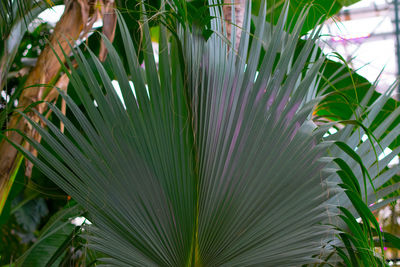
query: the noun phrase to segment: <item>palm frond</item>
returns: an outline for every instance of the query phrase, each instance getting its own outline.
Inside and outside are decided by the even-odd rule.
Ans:
[[[394,111],[383,121],[379,125],[373,132],[366,132],[377,117],[383,106],[390,98],[392,92],[396,87],[395,83],[392,88],[375,101],[367,110],[362,110],[362,106],[366,106],[372,95],[373,90],[364,98],[360,108],[355,113],[363,115],[364,119],[361,123],[362,127],[352,124],[348,125],[329,138],[339,140],[344,142],[353,150],[357,153],[371,177],[372,183],[363,181],[362,170],[356,162],[339,148],[332,149],[331,155],[335,157],[339,157],[348,162],[359,182],[361,186],[366,188],[366,192],[362,190],[362,197],[367,200],[367,204],[371,205],[386,195],[390,194],[396,190],[397,185],[386,189],[377,194],[376,189],[381,187],[397,173],[400,171],[400,166],[398,165],[391,168],[387,167],[390,161],[400,153],[400,146],[395,147],[389,155],[383,155],[384,149],[393,143],[395,139],[399,137],[400,125],[395,126],[393,130],[389,130],[393,123],[400,115],[400,107]],[[349,199],[343,198],[340,194],[329,200],[330,202],[345,207],[350,207]],[[330,178],[331,182],[339,181],[339,177],[335,176]],[[360,139],[367,137],[364,142]],[[372,209],[376,208],[375,204]]]
[[[247,266],[261,264],[273,266],[286,266],[316,261],[311,257],[320,253],[323,238],[330,234],[331,229],[318,223],[328,217],[322,204],[327,197],[321,183],[327,178],[320,174],[324,164],[318,160],[327,148],[319,142],[318,135],[313,134],[313,124],[307,120],[314,106],[304,100],[312,83],[317,79],[316,75],[322,63],[322,59],[315,62],[303,79],[302,73],[308,57],[313,50],[317,33],[309,40],[293,65],[294,49],[297,42],[302,22],[298,24],[293,35],[286,42],[282,37],[286,18],[284,12],[277,26],[267,38],[263,38],[266,6],[263,6],[251,45],[248,49],[249,35],[243,35],[237,54],[215,33],[209,40],[202,53],[200,72],[189,73],[197,76],[199,86],[193,88],[193,107],[195,111],[197,144],[199,148],[199,222],[198,239],[201,262],[206,266]],[[217,17],[212,24],[212,29],[217,32],[222,30],[220,10],[216,7],[211,9],[211,16]],[[256,73],[263,39],[268,39],[267,48],[257,78]],[[198,52],[186,48],[186,58],[201,56]],[[245,32],[250,30],[250,18],[248,13],[245,22]],[[281,55],[274,70],[272,64],[280,51]],[[185,47],[196,48],[194,40]]]

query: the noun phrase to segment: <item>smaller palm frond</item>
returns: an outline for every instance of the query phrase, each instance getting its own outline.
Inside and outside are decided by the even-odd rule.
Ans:
[[[372,205],[384,197],[397,190],[399,185],[395,184],[390,187],[376,191],[391,179],[394,175],[400,171],[400,165],[395,165],[388,169],[389,164],[400,152],[400,147],[396,140],[399,136],[400,129],[400,125],[394,125],[395,120],[400,116],[400,108],[396,108],[393,112],[382,121],[376,121],[380,112],[387,101],[389,101],[393,92],[398,87],[396,82],[387,92],[377,99],[365,109],[374,91],[373,87],[364,98],[360,106],[354,113],[360,114],[363,119],[360,123],[352,123],[356,120],[354,115],[350,123],[333,135],[327,137],[327,140],[335,140],[343,142],[347,144],[349,148],[355,152],[364,166],[361,168],[359,162],[339,148],[333,148],[330,152],[332,157],[340,158],[347,162],[351,168],[360,185],[363,198],[371,207],[372,211],[394,200],[392,199],[379,204]],[[349,199],[342,197],[343,192],[328,200],[330,203],[339,205],[348,208],[351,206]],[[330,179],[330,182],[336,182],[340,181],[338,176],[333,175]],[[374,122],[379,124],[373,132],[368,130]],[[387,147],[392,147],[390,154],[384,153]]]
[[[53,4],[51,1],[31,0],[5,0],[0,2],[0,34],[4,40],[9,36],[11,32],[17,28],[26,28],[31,21],[42,11],[52,6]],[[59,4],[63,1],[56,0],[55,4]]]

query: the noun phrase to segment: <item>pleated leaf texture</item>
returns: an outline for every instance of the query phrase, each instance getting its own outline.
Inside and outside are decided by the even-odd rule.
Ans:
[[[39,152],[38,158],[24,152],[43,172],[88,211],[88,218],[93,224],[88,228],[86,237],[90,247],[107,255],[101,262],[114,266],[296,266],[319,261],[327,241],[332,240],[335,234],[329,223],[334,215],[333,208],[337,202],[344,205],[349,202],[343,192],[336,194],[337,175],[333,172],[326,155],[336,138],[324,142],[323,134],[329,129],[329,125],[316,126],[311,120],[313,110],[322,97],[316,93],[319,82],[318,73],[325,58],[316,58],[317,29],[312,32],[299,54],[294,54],[304,19],[304,12],[291,34],[285,33],[287,10],[282,13],[276,27],[266,27],[266,5],[262,4],[254,35],[250,35],[250,1],[249,1],[238,51],[233,40],[231,46],[224,38],[224,29],[220,6],[210,6],[212,35],[207,41],[195,30],[182,25],[177,28],[178,38],[169,34],[164,26],[160,27],[159,50],[159,64],[154,60],[148,24],[143,24],[143,43],[144,67],[140,65],[127,27],[120,15],[118,23],[124,45],[127,68],[111,43],[104,39],[109,52],[108,60],[120,86],[123,100],[117,95],[111,79],[102,64],[91,51],[88,60],[79,49],[74,51],[74,58],[79,66],[76,70],[71,61],[66,62],[71,67],[70,83],[83,105],[79,106],[67,95],[60,91],[75,119],[71,122],[54,104],[48,106],[65,126],[65,134],[54,124],[40,115],[48,130],[34,122],[29,121],[42,137],[44,145],[27,139]],[[351,130],[336,139],[345,142],[354,137]],[[260,62],[261,49],[264,45],[266,51]],[[339,155],[341,150],[334,150]]]

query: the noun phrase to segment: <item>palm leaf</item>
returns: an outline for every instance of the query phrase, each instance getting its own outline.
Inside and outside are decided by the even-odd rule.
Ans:
[[[395,139],[399,137],[400,125],[398,125],[391,131],[387,130],[400,115],[400,108],[396,109],[383,121],[379,125],[372,133],[364,131],[369,128],[387,101],[390,101],[390,95],[397,85],[393,85],[392,89],[388,91],[374,102],[366,111],[361,108],[369,101],[372,94],[368,93],[361,104],[361,107],[356,110],[356,114],[360,114],[365,118],[361,123],[364,127],[353,125],[348,125],[329,138],[346,142],[350,149],[354,150],[360,158],[369,174],[373,183],[363,181],[362,170],[356,162],[339,148],[332,149],[331,156],[339,157],[348,162],[358,180],[358,182],[362,187],[366,187],[366,192],[362,189],[362,195],[369,205],[373,204],[381,198],[395,191],[398,186],[397,184],[378,193],[374,192],[376,188],[379,188],[394,176],[400,169],[399,165],[387,168],[388,164],[394,157],[400,153],[400,146],[394,147],[391,153],[380,158],[378,157]],[[345,207],[349,207],[349,199],[344,198],[339,194],[329,201]],[[360,140],[365,134],[369,138],[364,142]],[[329,178],[333,182],[338,180],[338,176]]]
[[[293,66],[289,68],[301,26],[301,22],[296,28],[296,33],[285,43],[275,71],[272,70],[272,64],[283,41],[281,37],[286,13],[282,13],[280,22],[269,38],[270,43],[266,51],[257,79],[255,80],[265,24],[262,18],[257,26],[247,61],[245,61],[248,47],[248,36],[244,35],[239,47],[238,57],[233,50],[226,57],[227,45],[216,35],[212,36],[206,45],[202,63],[204,73],[199,77],[201,85],[193,92],[195,114],[199,116],[196,126],[198,130],[199,162],[199,251],[202,263],[206,266],[244,266],[267,263],[272,266],[284,266],[312,261],[311,256],[321,253],[320,240],[329,233],[329,229],[318,224],[327,215],[322,204],[325,197],[321,182],[320,171],[324,164],[317,161],[326,148],[322,145],[314,146],[318,141],[318,135],[314,135],[312,124],[305,122],[313,107],[304,100],[321,64],[321,60],[315,63],[303,80],[301,74],[306,60],[313,48],[315,39],[311,38]],[[212,26],[214,31],[220,30],[221,26],[216,18]],[[211,11],[212,16],[221,16],[216,8]],[[189,57],[197,54],[187,49]],[[261,10],[261,17],[265,16],[265,6]],[[244,27],[249,29],[249,15],[245,20],[248,24]],[[296,217],[296,225],[292,220]]]
[[[120,15],[120,28],[130,75],[125,70],[121,59],[110,43],[105,40],[109,55],[109,61],[121,87],[123,101],[117,96],[107,72],[94,54],[90,53],[91,66],[80,49],[73,53],[79,69],[71,68],[70,81],[84,107],[78,107],[69,96],[60,91],[78,123],[73,125],[53,104],[48,106],[65,125],[66,134],[62,134],[56,126],[39,114],[49,131],[24,116],[41,135],[46,146],[28,138],[42,158],[35,158],[23,148],[19,147],[40,169],[87,210],[93,224],[87,237],[90,247],[109,256],[103,262],[117,266],[290,266],[318,262],[328,241],[334,238],[335,230],[327,224],[335,214],[327,213],[337,203],[345,206],[350,203],[344,192],[337,189],[338,175],[331,172],[327,149],[334,144],[321,138],[331,125],[317,127],[311,120],[314,107],[321,98],[316,95],[319,81],[318,73],[325,58],[314,58],[319,29],[315,29],[296,58],[294,52],[306,13],[302,14],[290,35],[284,34],[287,15],[287,4],[276,26],[265,32],[266,5],[262,4],[255,32],[250,46],[250,2],[248,3],[239,50],[235,51],[225,40],[221,11],[217,2],[210,1],[211,27],[214,34],[206,41],[195,27],[189,28],[181,24],[177,27],[178,38],[168,38],[165,26],[160,28],[160,62],[158,68],[154,61],[147,19],[143,14],[143,47],[145,70],[140,65],[127,27]],[[331,140],[346,141],[352,149],[356,143],[352,126],[348,126]],[[374,163],[369,161],[372,154],[366,147],[357,150],[368,169]],[[332,146],[331,151],[336,157],[352,161],[351,156]],[[361,175],[356,162],[348,167],[359,180]],[[259,63],[262,46],[267,51]]]

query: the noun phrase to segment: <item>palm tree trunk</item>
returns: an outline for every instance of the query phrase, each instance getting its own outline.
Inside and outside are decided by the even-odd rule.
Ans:
[[[74,44],[77,39],[88,33],[92,26],[99,16],[103,16],[103,34],[112,42],[114,38],[117,18],[114,11],[115,7],[115,1],[109,0],[102,0],[98,1],[88,0],[67,0],[66,6],[63,15],[55,28],[49,43],[45,48],[39,57],[35,67],[31,71],[25,83],[26,88],[22,93],[19,99],[19,105],[22,109],[35,102],[42,100],[49,102],[54,101],[58,96],[58,92],[53,88],[49,89],[46,87],[34,86],[40,84],[53,84],[62,90],[66,90],[69,82],[67,75],[63,74],[55,84],[55,80],[60,72],[61,66],[59,58],[64,64],[65,60],[63,52],[68,55],[71,51],[70,44]],[[4,139],[0,144],[0,215],[13,182],[13,178],[18,170],[21,163],[21,157],[13,146]],[[10,119],[7,129],[16,129],[40,142],[40,137],[21,117],[18,113],[14,113]],[[32,153],[38,153],[31,147],[27,143],[23,143],[23,139],[20,134],[14,131],[10,131],[6,133],[8,139],[17,144],[22,145]],[[106,59],[107,52],[102,41],[99,58],[102,62]],[[27,160],[26,165],[25,175],[30,177],[31,175],[33,164]],[[35,107],[42,114],[46,109],[46,104],[40,104]],[[28,114],[34,121],[38,122],[39,118],[32,113]],[[65,102],[63,102],[61,109],[65,112]],[[63,131],[63,125],[59,126]]]
[[[51,37],[50,42],[45,48],[39,57],[35,67],[31,71],[25,83],[26,88],[22,93],[19,99],[19,106],[23,108],[37,101],[44,99],[48,91],[46,87],[34,86],[40,84],[47,84],[53,82],[57,77],[61,67],[60,63],[55,54],[56,53],[63,62],[65,59],[61,51],[64,50],[66,54],[70,54],[70,48],[68,42],[73,44],[78,38],[86,24],[84,23],[82,5],[86,1],[70,0],[66,5],[64,13],[60,20],[57,24]],[[3,139],[0,144],[0,213],[1,213],[13,181],[11,178],[15,176],[15,173],[18,169],[21,162],[19,159],[17,150],[7,141]],[[34,135],[33,131],[18,113],[14,113],[11,117],[6,129],[16,129],[30,136]],[[16,131],[9,131],[5,134],[8,139],[17,144],[23,144],[23,138]],[[40,104],[36,107],[39,112],[45,111],[45,104]],[[38,121],[39,119],[31,113],[29,115],[33,120]]]
[[[245,11],[246,1],[244,0],[224,0],[223,12],[224,14],[226,28],[227,36],[228,40],[231,40],[232,28],[232,26],[235,27],[235,48],[237,51],[239,44],[242,30]],[[235,16],[233,19],[232,12],[232,8],[234,8],[234,12]]]

